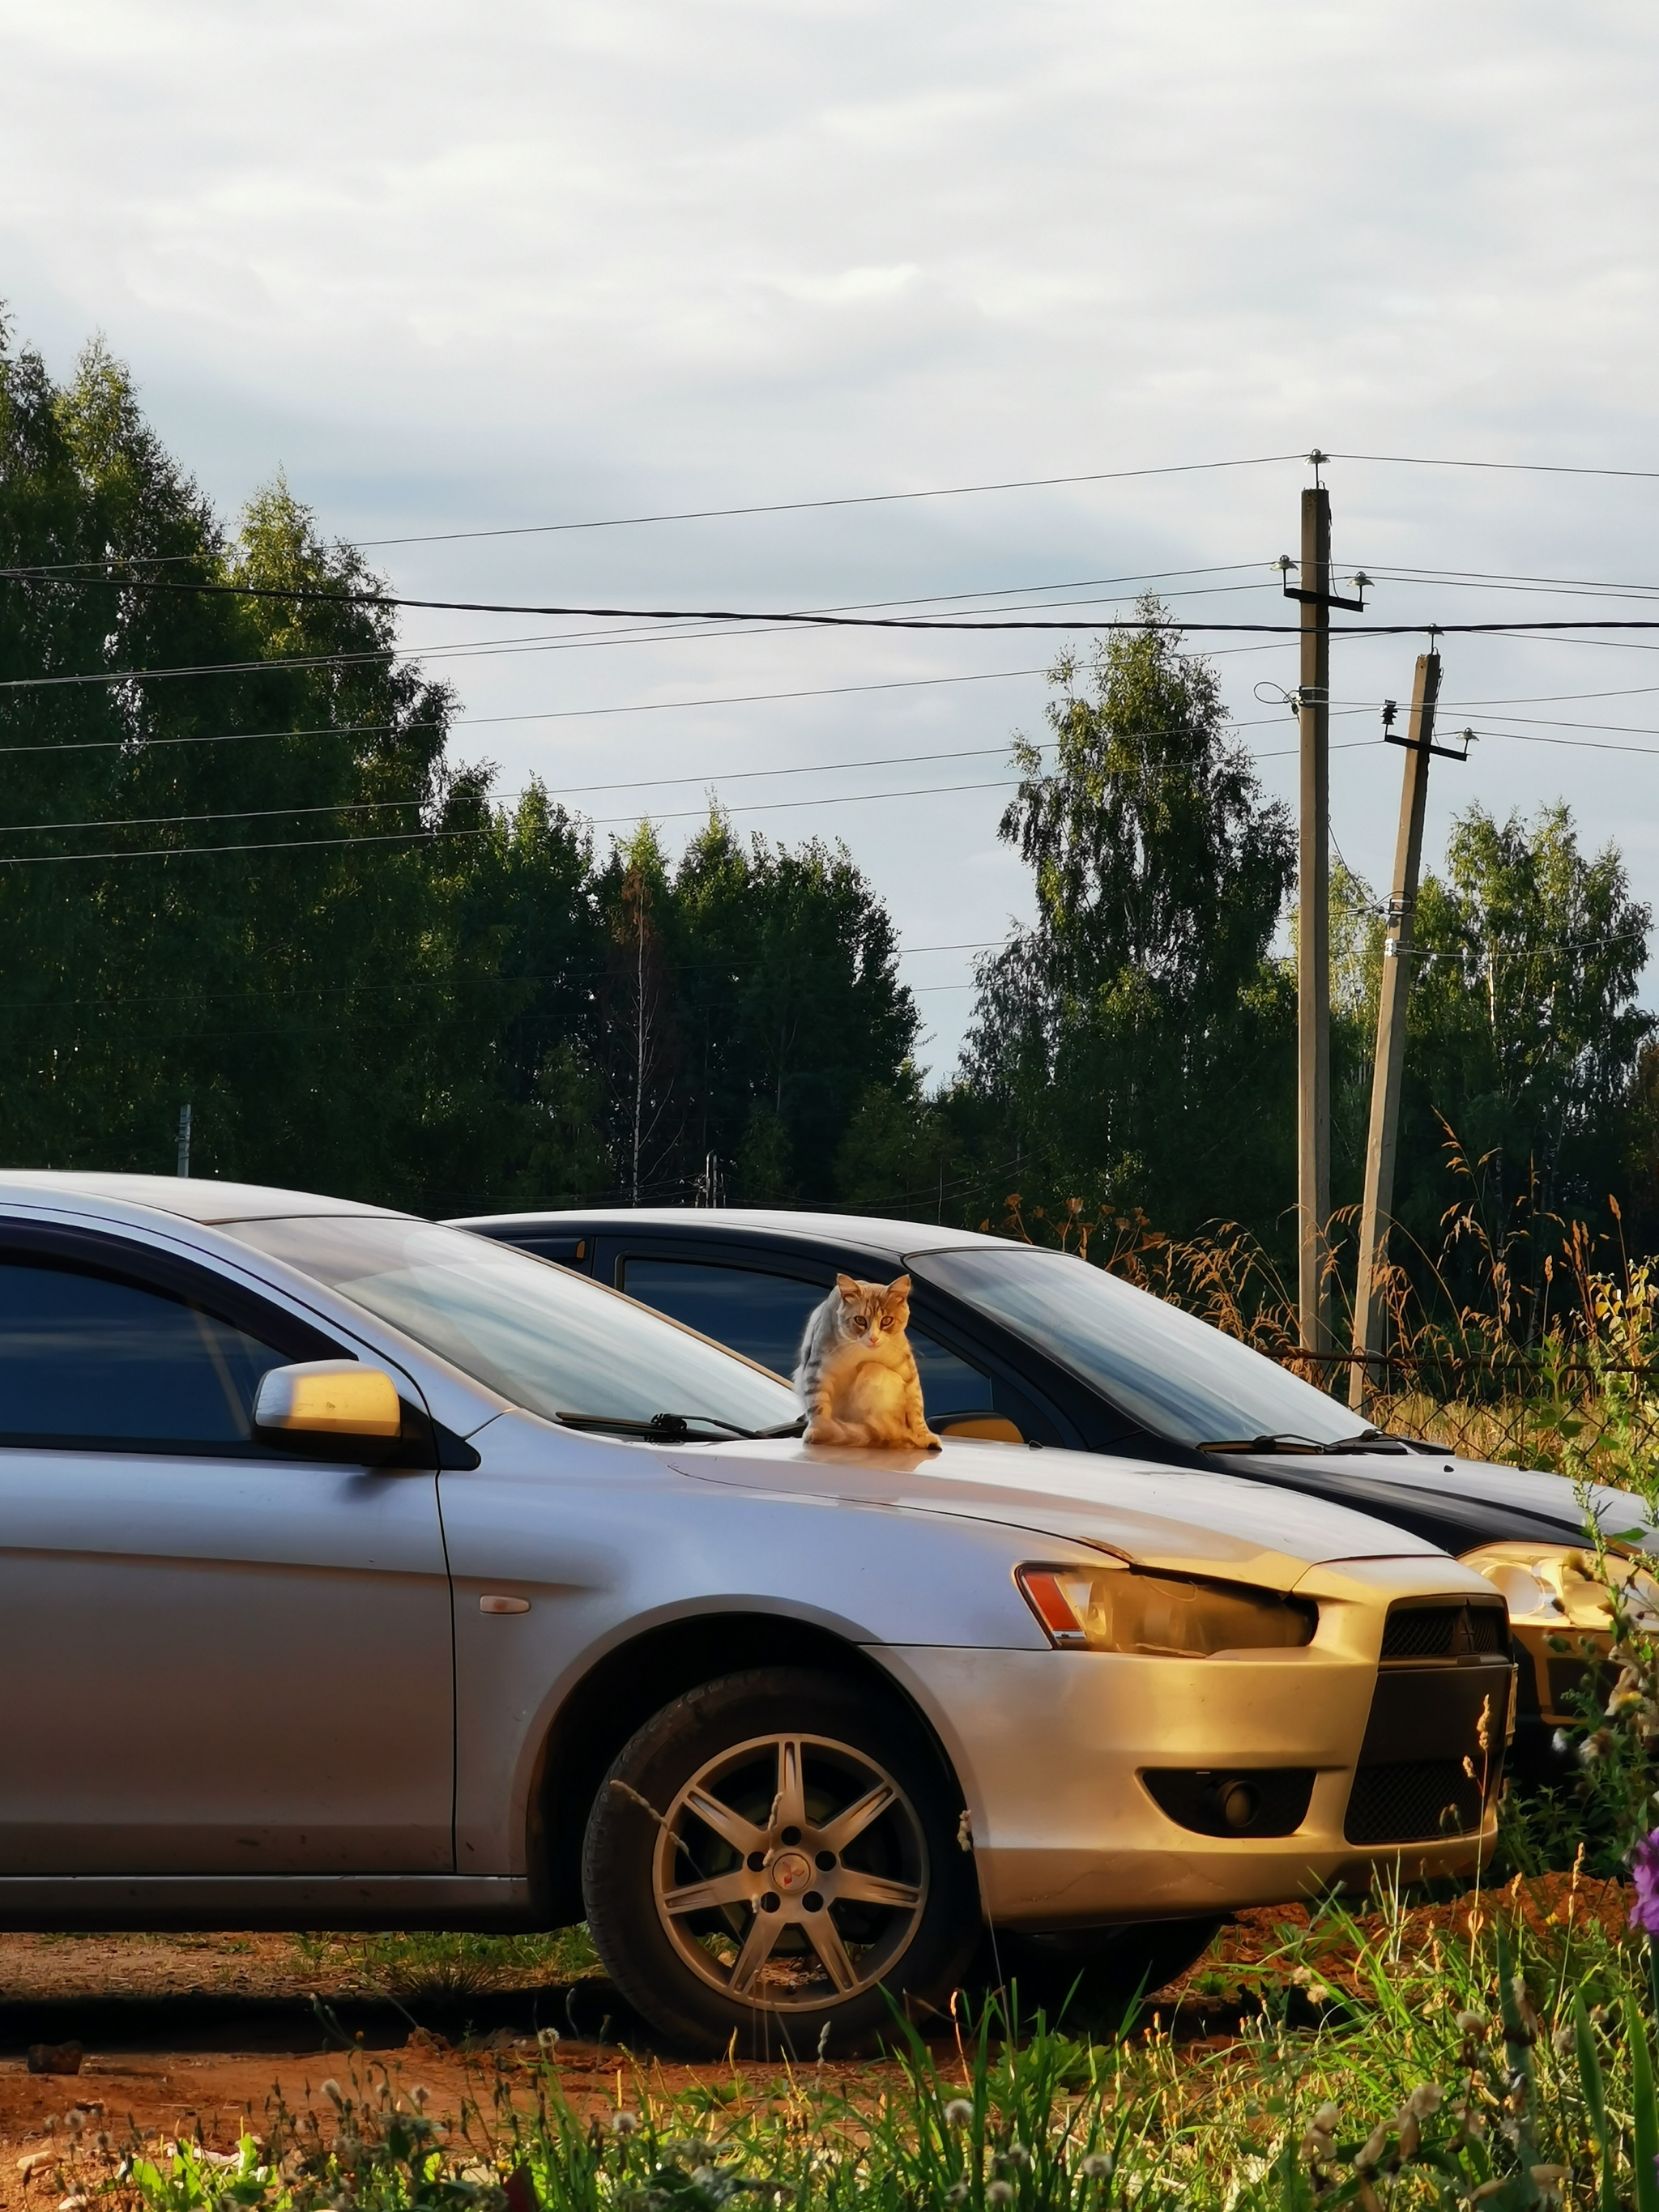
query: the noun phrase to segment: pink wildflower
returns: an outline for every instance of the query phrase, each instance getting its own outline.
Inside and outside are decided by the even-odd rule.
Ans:
[[[1638,1844],[1632,1855],[1632,1869],[1637,1895],[1629,1916],[1629,1925],[1659,1937],[1659,1829],[1656,1829]]]

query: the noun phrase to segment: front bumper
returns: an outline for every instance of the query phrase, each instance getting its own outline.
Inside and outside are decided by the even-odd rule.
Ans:
[[[1399,1561],[1320,1571],[1300,1586],[1321,1602],[1320,1631],[1307,1648],[1192,1660],[1085,1652],[908,1647],[876,1651],[938,1728],[965,1792],[984,1909],[991,1921],[1038,1930],[1200,1914],[1299,1899],[1330,1886],[1365,1888],[1380,1869],[1410,1881],[1472,1872],[1491,1846],[1514,1676],[1507,1658],[1492,1655],[1378,1664],[1389,1604],[1464,1603],[1468,1589],[1446,1589],[1444,1563]],[[1296,1822],[1290,1833],[1197,1832],[1194,1791],[1161,1777],[1302,1777],[1291,1790],[1263,1794]]]

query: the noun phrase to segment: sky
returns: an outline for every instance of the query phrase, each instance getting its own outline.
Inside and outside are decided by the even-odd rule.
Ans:
[[[1633,614],[1656,592],[1659,16],[1634,4],[1307,5],[1300,0],[1011,1],[605,0],[605,5],[316,0],[0,0],[0,301],[59,375],[95,331],[132,368],[160,434],[228,515],[280,468],[319,518],[410,595],[567,605],[780,610],[927,599],[1004,609],[1045,597],[1099,620],[1150,585],[1192,622],[1281,618],[1275,556],[1294,551],[1308,452],[1326,451],[1338,567],[1370,572],[1378,623]],[[402,638],[460,694],[456,756],[497,763],[503,793],[538,775],[609,836],[648,811],[674,847],[719,794],[741,830],[844,840],[896,916],[934,1074],[949,1073],[971,1008],[971,963],[1031,911],[1029,880],[998,835],[1012,731],[1038,736],[1058,635],[658,629],[411,611]],[[1659,633],[1443,641],[1443,722],[1480,731],[1469,765],[1434,764],[1427,852],[1438,858],[1453,811],[1571,802],[1587,845],[1618,840],[1638,895],[1659,904]],[[1380,889],[1391,864],[1401,755],[1381,742],[1380,701],[1409,695],[1418,639],[1341,640],[1333,665],[1332,837],[1345,860]],[[1294,793],[1293,645],[1197,634],[1271,794]],[[1109,480],[899,501],[870,496],[1085,475]],[[647,524],[622,519],[778,504],[787,512]]]

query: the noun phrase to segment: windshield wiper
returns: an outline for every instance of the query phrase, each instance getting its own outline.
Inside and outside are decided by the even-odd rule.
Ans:
[[[1408,1448],[1402,1443],[1374,1428],[1366,1429],[1351,1437],[1323,1443],[1297,1433],[1262,1434],[1250,1438],[1206,1442],[1198,1448],[1206,1451],[1221,1453],[1269,1452],[1273,1451],[1330,1455],[1379,1449],[1400,1451]]]
[[[647,1419],[611,1415],[561,1412],[556,1417],[561,1424],[580,1431],[636,1436],[653,1442],[674,1443],[699,1440],[692,1435],[695,1429],[714,1430],[742,1440],[762,1440],[799,1437],[805,1426],[805,1415],[781,1426],[757,1430],[744,1427],[716,1417],[696,1413],[659,1413]]]

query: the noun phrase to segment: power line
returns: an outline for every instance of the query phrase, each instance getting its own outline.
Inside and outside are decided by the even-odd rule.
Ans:
[[[708,771],[603,781],[578,786],[562,783],[547,795],[561,804],[565,798],[603,792],[660,789],[692,783],[720,784],[732,781],[848,772],[861,769],[980,758],[1007,753],[1006,741],[996,744],[901,756],[887,755],[741,770]],[[331,812],[346,813],[442,802],[441,791],[426,799],[417,795],[398,799],[352,801],[139,817],[80,817],[55,821],[0,823],[0,836],[94,828],[151,827],[273,818]],[[1276,714],[1226,725],[1228,730],[1260,727],[1279,720]],[[488,793],[490,802],[498,805],[525,799],[527,792]],[[1161,734],[1154,731],[1115,732],[1116,738],[1127,740]],[[1041,740],[1036,747],[1039,753],[1054,750],[1056,740]],[[845,794],[831,794],[818,803],[833,804]]]
[[[1459,586],[1528,588],[1561,588],[1619,594],[1652,594],[1659,592],[1659,584],[1528,575],[1509,572],[1458,571],[1448,568],[1403,566],[1370,562],[1363,564],[1377,576],[1401,581],[1454,583]]]
[[[324,984],[228,992],[191,992],[191,1005],[241,1003],[248,1000],[295,1002],[302,1000],[376,997],[402,993],[417,987],[406,977],[391,984]],[[128,994],[117,998],[0,1000],[0,1011],[106,1010],[154,1005],[177,1005],[178,993],[161,994]],[[465,988],[514,988],[582,980],[568,969],[547,973],[475,975],[468,976]],[[1006,941],[995,939],[893,948],[896,958],[947,951],[996,949]],[[672,965],[675,976],[730,971],[731,961],[714,958],[694,961],[676,959]],[[605,973],[601,966],[585,971],[589,980]]]
[[[422,646],[386,645],[247,660],[94,672],[0,681],[0,690],[146,681],[166,678],[337,668],[434,659],[497,656],[509,652],[582,649],[694,637],[766,635],[881,610],[1001,594],[968,592],[845,605],[811,610],[804,617],[734,617],[747,627],[733,634],[728,618],[686,616],[666,619],[632,618],[597,631],[445,642]],[[375,595],[306,591],[285,592],[249,586],[244,595],[320,600],[331,604],[376,604]],[[1220,574],[1267,563],[1247,562],[1171,572],[1149,572],[1103,581],[1154,581],[1183,574]],[[461,611],[540,611],[533,609],[472,607],[462,602],[423,602],[429,608]],[[1016,593],[1079,587],[1068,586],[1009,587]],[[176,588],[241,592],[241,586],[211,585]],[[380,605],[413,604],[380,594]],[[694,630],[685,625],[708,621],[708,630]],[[1096,626],[1060,623],[1033,627],[1064,628]],[[1172,597],[1196,595],[1177,591]]]
[[[692,783],[719,785],[734,781],[848,772],[871,768],[981,758],[1006,752],[1005,744],[899,756],[889,755],[746,770],[706,771],[559,787],[547,794],[556,802],[595,793],[664,789]],[[55,821],[0,823],[0,835],[21,835],[85,829],[159,827],[293,817],[326,813],[348,814],[438,802],[441,793],[430,801],[416,796],[397,799],[352,801],[137,817],[80,817]],[[861,803],[884,796],[902,797],[944,792],[1007,787],[1007,779],[995,783],[939,787],[893,793],[830,794],[811,801],[772,802],[725,811],[775,811],[806,804]],[[1474,731],[1475,736],[1539,744],[1653,755],[1659,748],[1598,744],[1595,740],[1550,737],[1528,732],[1491,728]],[[1262,727],[1279,721],[1277,714],[1228,723],[1228,731]],[[526,799],[526,792],[489,793],[491,804],[506,805]],[[1337,744],[1334,750],[1373,750],[1377,740],[1367,738]],[[1296,747],[1254,751],[1254,760],[1288,757]],[[1368,705],[1334,706],[1333,714],[1352,715],[1370,711]],[[663,819],[684,818],[703,810],[692,808],[662,815]],[[1564,724],[1559,727],[1619,729],[1621,726]],[[1115,732],[1115,737],[1133,738],[1158,732]],[[1055,740],[1040,741],[1039,752],[1053,751]],[[614,817],[594,826],[610,826],[627,817]],[[428,836],[484,833],[428,832]],[[91,856],[70,855],[39,857],[72,859]],[[1658,730],[1632,735],[1659,735]]]
[[[1120,629],[1168,635],[1243,635],[1291,639],[1300,635],[1297,623],[1194,621],[1181,617],[1149,620],[1070,617],[1058,619],[869,616],[775,611],[658,610],[406,600],[388,596],[368,602],[389,606],[634,621],[644,624],[726,623],[786,629],[825,629],[942,634],[1058,633]],[[1659,617],[1583,617],[1448,623],[1431,621],[1332,625],[1333,637],[1510,635],[1542,641],[1540,634],[1659,630]],[[327,667],[393,659],[398,650],[389,647],[368,651],[298,657],[294,659],[119,670],[0,680],[0,690],[16,691],[87,684],[118,684],[168,678]],[[530,643],[556,647],[570,641],[568,640],[484,641],[475,647],[428,647],[404,655],[415,659],[454,657],[463,651],[485,657]],[[1562,637],[1557,641],[1572,643],[1620,643],[1620,639]],[[637,630],[624,641],[639,641]]]
[[[1305,454],[1288,453],[1217,461],[1165,465],[868,495],[861,495],[527,526],[515,526],[356,541],[368,550],[404,545],[614,529],[672,523],[942,499],[1273,465],[1307,459]]]
[[[143,848],[112,848],[95,852],[0,856],[0,868],[70,864],[92,860],[119,860],[316,849],[357,845],[429,843],[506,834],[507,825],[495,821],[475,827],[348,836],[331,838],[231,843],[214,846],[183,845]],[[834,803],[840,805],[1012,788],[1018,780],[1006,778],[990,781],[850,794],[834,794]],[[721,810],[726,814],[821,809],[830,801],[821,795],[796,801],[768,801]],[[650,818],[663,821],[702,817],[705,810],[691,808],[655,812]],[[631,815],[593,821],[596,829],[630,824],[638,818]]]
[[[1332,453],[1324,457],[1328,459],[1387,465],[1647,480],[1659,480],[1659,471],[1571,465],[1492,460],[1461,459],[1431,457]]]
[[[612,530],[674,523],[944,499],[1274,465],[1307,459],[1305,453],[1286,453],[1194,463],[1171,465],[865,495],[847,495],[528,525],[509,526],[350,541],[360,550],[495,538]],[[179,562],[201,559],[199,553],[149,557]]]
[[[447,721],[363,722],[242,732],[202,733],[185,736],[59,742],[27,746],[0,746],[0,756],[134,749],[147,751],[161,747],[392,732],[405,733],[442,727],[448,732],[512,723],[603,718],[627,714],[938,687],[1049,674],[1048,668],[1037,667],[771,691],[764,693],[639,702],[589,708],[541,710],[486,716],[461,715]]]

